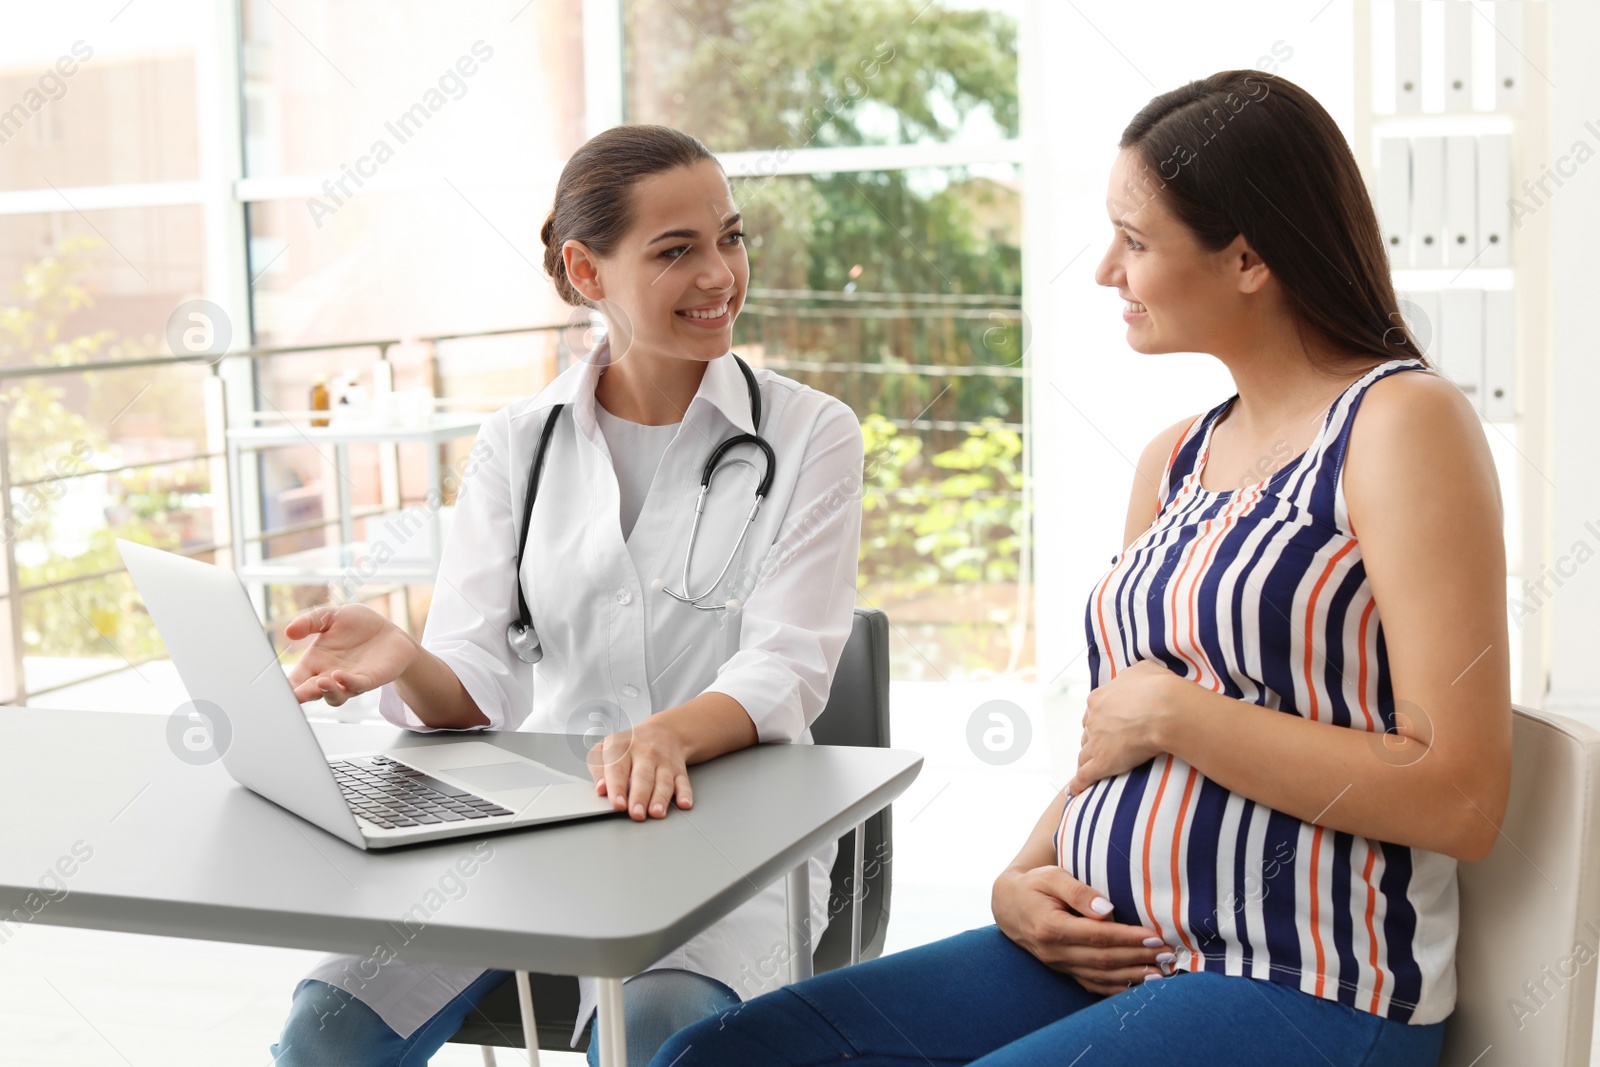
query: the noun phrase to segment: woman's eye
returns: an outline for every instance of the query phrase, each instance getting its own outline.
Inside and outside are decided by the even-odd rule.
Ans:
[[[742,242],[745,235],[741,229],[736,231],[733,231],[726,235],[726,238],[736,243]]]
[[[1143,246],[1136,242],[1130,237],[1124,234],[1123,239],[1125,246],[1132,250],[1139,250],[1143,248]]]

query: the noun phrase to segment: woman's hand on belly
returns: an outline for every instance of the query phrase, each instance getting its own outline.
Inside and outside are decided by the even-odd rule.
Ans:
[[[1121,774],[1168,750],[1161,731],[1176,702],[1171,699],[1176,685],[1191,684],[1158,662],[1142,659],[1119,672],[1111,681],[1091,691],[1087,699],[1077,772],[1066,788],[1072,796],[1083,792],[1097,781]]]
[[[1109,918],[1113,906],[1103,896],[1059,867],[1043,866],[1028,870],[1006,869],[995,882],[992,910],[997,923],[1006,936],[1052,969],[1071,976],[1090,993],[1111,996],[1162,972],[1161,964],[1175,961],[1175,955],[1154,929],[1120,923]]]

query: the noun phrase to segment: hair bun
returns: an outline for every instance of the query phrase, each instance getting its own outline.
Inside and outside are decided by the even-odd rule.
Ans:
[[[566,273],[564,247],[568,241],[578,242],[590,255],[602,258],[612,254],[633,224],[631,189],[641,178],[706,161],[718,166],[715,157],[700,141],[685,133],[661,125],[627,124],[610,128],[588,139],[565,163],[555,188],[554,205],[539,233],[545,246],[543,265],[561,299],[572,306],[595,306],[576,290]]]

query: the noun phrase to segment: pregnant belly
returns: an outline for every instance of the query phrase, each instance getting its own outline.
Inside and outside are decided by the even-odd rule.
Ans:
[[[1180,758],[1164,754],[1125,773],[1097,782],[1068,803],[1057,837],[1058,865],[1111,900],[1115,921],[1155,928],[1178,952],[1180,968],[1192,969],[1195,955],[1220,957],[1241,932],[1242,912],[1272,890],[1274,880],[1291,878],[1293,837],[1301,823],[1248,802],[1211,782]],[[1240,821],[1250,807],[1270,815],[1257,828]],[[1283,820],[1278,836],[1286,837],[1275,855],[1269,831],[1274,820]]]

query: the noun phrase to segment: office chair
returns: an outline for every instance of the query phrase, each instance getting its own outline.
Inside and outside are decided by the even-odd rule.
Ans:
[[[1509,802],[1499,841],[1483,861],[1459,864],[1460,928],[1457,952],[1457,1003],[1447,1025],[1440,1067],[1499,1064],[1587,1067],[1590,1060],[1600,936],[1600,848],[1596,848],[1596,789],[1600,784],[1600,731],[1561,715],[1513,708],[1513,769]]]
[[[831,686],[828,704],[810,729],[816,744],[866,747],[890,746],[888,621],[882,611],[858,608]],[[853,922],[852,884],[855,861],[855,830],[843,835],[832,871],[828,925],[812,953],[815,974],[849,964],[859,931],[859,960],[880,956],[887,933],[890,908],[891,812],[886,808],[866,820],[862,849],[864,859],[859,928]],[[467,1016],[450,1042],[484,1046],[485,1063],[494,1063],[491,1046],[525,1048],[517,985],[513,976],[493,991]],[[529,973],[539,1048],[566,1052],[580,1004],[576,977]],[[586,1051],[590,1033],[579,1038],[578,1051]]]

